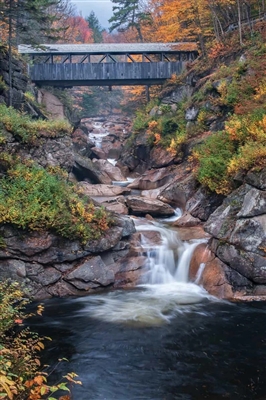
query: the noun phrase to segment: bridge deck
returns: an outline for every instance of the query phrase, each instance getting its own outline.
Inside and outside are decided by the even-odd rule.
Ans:
[[[59,87],[82,86],[145,85],[161,84],[168,79],[174,74],[180,74],[186,62],[195,59],[198,54],[194,43],[127,43],[121,44],[83,44],[79,45],[61,44],[43,45],[38,49],[25,45],[19,45],[19,53],[26,54],[31,56],[34,62],[29,68],[29,73],[31,80],[39,85],[59,86]]]
[[[39,85],[45,85],[62,87],[79,86],[113,86],[118,85],[122,86],[127,85],[147,85],[162,84],[165,80],[170,78],[174,74],[180,74],[183,67],[183,62],[164,62],[142,63],[105,63],[67,64],[38,64],[30,67],[30,76],[33,82]]]

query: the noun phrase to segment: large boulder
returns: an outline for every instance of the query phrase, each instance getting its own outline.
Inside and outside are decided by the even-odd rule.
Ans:
[[[128,196],[126,199],[127,206],[128,206],[131,213],[135,215],[142,215],[149,214],[154,217],[159,216],[170,216],[175,214],[174,209],[169,205],[162,202],[158,200],[153,200],[139,196]]]
[[[170,183],[161,192],[158,197],[159,200],[166,202],[176,207],[178,207],[184,210],[186,206],[187,202],[194,194],[197,187],[197,183],[195,179],[192,175],[187,173],[183,168],[177,168],[176,173],[174,177]]]
[[[85,180],[87,178],[93,182],[91,183],[112,184],[112,180],[109,175],[96,164],[91,160],[76,153],[75,152],[74,161],[74,166],[73,171],[76,176],[81,180]]]
[[[81,181],[83,182],[79,182],[78,186],[80,191],[84,194],[93,198],[104,197],[106,198],[116,196],[127,194],[128,194],[132,191],[126,187],[117,186],[115,185],[93,184],[87,183],[89,182]]]
[[[130,188],[134,189],[147,190],[156,189],[160,187],[165,185],[173,180],[175,173],[176,172],[174,168],[159,168],[161,169],[150,170],[148,171],[140,177],[136,179],[131,183],[127,186]]]
[[[211,247],[213,251],[221,261],[244,277],[257,284],[266,284],[266,225],[265,202],[265,192],[255,188],[247,184],[244,184],[225,199],[223,203],[210,217],[205,225],[205,229],[213,236]]]
[[[126,181],[126,178],[122,173],[120,169],[112,164],[107,160],[100,160],[94,159],[93,162],[96,167],[101,171],[102,171],[108,175],[112,182],[113,181]]]
[[[93,199],[103,206],[109,211],[124,215],[128,214],[128,209],[125,203],[125,199],[124,196],[117,196],[113,197],[107,197],[109,198],[103,197],[98,197],[100,198],[94,197]]]

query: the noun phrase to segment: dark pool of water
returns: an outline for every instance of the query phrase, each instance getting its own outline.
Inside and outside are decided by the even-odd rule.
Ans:
[[[73,387],[73,400],[171,400],[177,399],[188,400],[219,399],[240,400],[266,400],[266,304],[257,302],[246,304],[233,304],[209,301],[191,306],[180,306],[169,323],[148,326],[143,323],[114,323],[97,320],[91,316],[90,309],[94,307],[89,296],[88,298],[66,300],[58,299],[45,302],[44,316],[35,320],[32,325],[43,335],[47,335],[53,338],[53,342],[47,344],[45,361],[53,365],[59,357],[69,358],[69,363],[62,363],[57,369],[54,379],[69,371],[75,371],[84,385]]]

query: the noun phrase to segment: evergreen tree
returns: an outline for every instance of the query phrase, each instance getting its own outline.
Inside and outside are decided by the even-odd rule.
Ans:
[[[141,22],[149,18],[149,14],[142,10],[141,4],[140,0],[111,0],[115,4],[113,7],[113,16],[109,19],[109,23],[111,23],[110,32],[114,30],[123,31],[127,30],[131,28],[137,30],[138,37],[141,42],[143,41],[143,36],[141,30]]]
[[[7,39],[9,51],[9,106],[12,106],[12,56],[12,46],[21,43],[36,45],[43,41],[44,37],[50,39],[55,33],[51,27],[54,18],[49,11],[50,7],[59,5],[61,0],[0,0],[0,13],[1,29],[7,31]]]
[[[92,10],[90,14],[86,19],[86,20],[89,26],[93,33],[93,39],[94,43],[101,43],[103,42],[103,38],[102,34],[104,31],[104,30],[101,26],[99,21],[97,17],[93,11]]]

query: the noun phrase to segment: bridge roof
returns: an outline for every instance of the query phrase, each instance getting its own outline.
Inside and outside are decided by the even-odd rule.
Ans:
[[[38,47],[40,48],[35,48],[29,45],[22,44],[18,46],[19,53],[24,54],[40,55],[41,54],[52,54],[59,55],[70,54],[74,55],[89,54],[99,55],[108,53],[111,54],[144,54],[168,53],[191,52],[197,52],[197,45],[193,42],[179,42],[175,43],[127,43],[83,44],[43,44]]]

